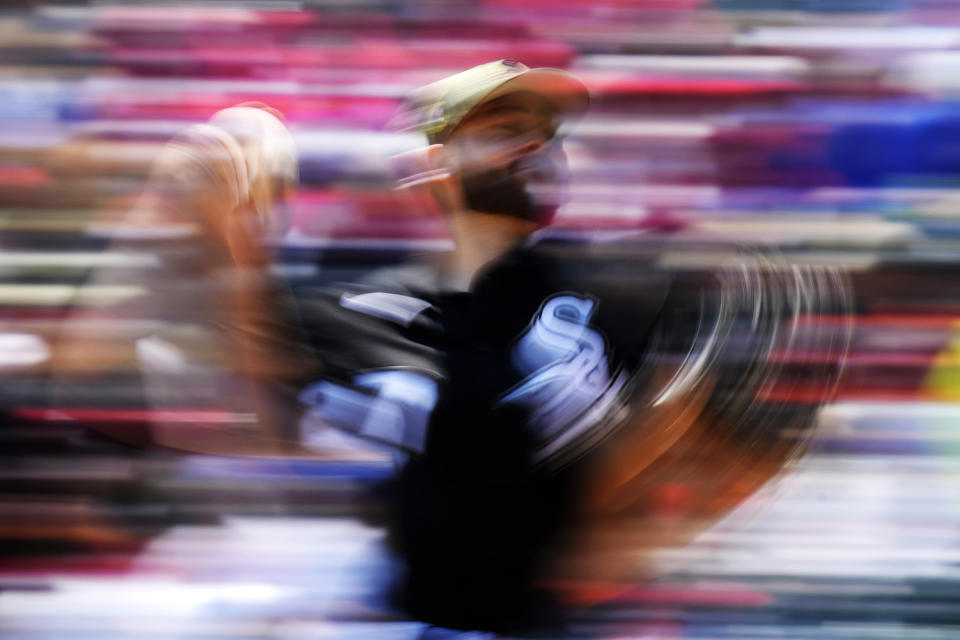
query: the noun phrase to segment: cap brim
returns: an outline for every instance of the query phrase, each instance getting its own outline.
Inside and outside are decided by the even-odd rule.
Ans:
[[[502,96],[521,91],[528,91],[543,97],[557,112],[558,120],[566,122],[578,120],[586,111],[590,101],[589,93],[585,85],[571,73],[560,69],[548,68],[534,68],[507,80],[494,89],[475,105],[472,110],[485,103]]]

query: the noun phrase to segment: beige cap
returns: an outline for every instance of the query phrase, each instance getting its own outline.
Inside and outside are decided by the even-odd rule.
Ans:
[[[479,105],[501,96],[518,91],[530,91],[543,97],[566,119],[578,117],[585,112],[589,103],[589,94],[584,84],[569,72],[551,68],[530,68],[519,62],[508,60],[500,60],[477,66],[438,81],[414,91],[407,97],[403,128],[419,130],[426,134],[430,143],[442,143],[464,118]]]

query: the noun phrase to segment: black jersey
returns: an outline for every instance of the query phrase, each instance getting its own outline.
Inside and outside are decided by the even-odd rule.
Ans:
[[[506,629],[531,610],[534,578],[566,516],[578,458],[617,420],[646,351],[652,327],[669,289],[669,276],[634,259],[627,263],[581,247],[542,244],[517,248],[479,273],[469,292],[441,291],[421,278],[402,284],[331,289],[309,301],[305,311],[316,346],[330,375],[301,395],[315,418],[404,451],[406,460],[395,484],[396,508],[390,537],[408,567],[402,598],[405,608],[421,620],[458,628]]]
[[[517,627],[539,608],[535,584],[572,515],[582,466],[595,446],[623,426],[646,428],[638,415],[661,399],[681,397],[709,377],[714,392],[704,410],[714,415],[713,425],[752,450],[782,446],[784,432],[800,433],[799,422],[813,414],[814,401],[801,409],[759,399],[785,370],[770,355],[787,356],[792,343],[808,350],[824,344],[845,348],[842,338],[805,336],[795,320],[841,298],[842,286],[820,273],[772,269],[751,257],[724,269],[667,270],[660,246],[542,243],[515,249],[479,273],[468,292],[443,291],[423,283],[333,291],[314,301],[315,339],[332,377],[312,386],[302,397],[323,421],[405,451],[405,463],[398,474],[390,538],[407,567],[401,600],[406,610],[421,620],[447,627],[502,631]],[[653,389],[648,375],[655,368],[671,372],[666,388]],[[783,331],[785,318],[794,321],[790,331]]]
[[[303,314],[309,324],[313,343],[329,375],[304,393],[304,399],[328,422],[375,439],[379,438],[421,455],[429,445],[428,434],[447,427],[434,414],[435,407],[451,405],[466,416],[509,407],[526,414],[525,428],[536,443],[535,463],[555,467],[567,463],[594,435],[595,426],[612,415],[645,353],[651,330],[669,290],[670,275],[634,257],[626,261],[578,247],[544,244],[518,248],[479,273],[469,292],[441,290],[423,273],[389,282],[328,288],[306,301]],[[411,402],[418,407],[415,430],[401,435],[395,431],[413,427],[400,422],[411,417]],[[393,410],[381,403],[365,408],[364,397],[396,401]],[[382,421],[393,411],[393,427],[384,430]]]

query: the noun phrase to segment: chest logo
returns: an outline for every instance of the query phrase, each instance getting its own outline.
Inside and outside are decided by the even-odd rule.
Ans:
[[[551,440],[559,436],[607,395],[611,386],[606,339],[589,324],[597,305],[596,300],[587,296],[566,293],[554,296],[545,301],[529,326],[513,347],[511,355],[514,366],[527,377],[503,397],[503,402],[518,403],[531,409],[531,426],[542,440]]]

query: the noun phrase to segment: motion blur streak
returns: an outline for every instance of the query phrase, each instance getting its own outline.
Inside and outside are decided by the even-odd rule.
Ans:
[[[645,295],[656,274],[670,272],[694,315],[678,315],[649,351],[650,378],[609,380],[615,391],[642,389],[625,410],[644,408],[641,426],[612,411],[603,429],[568,433],[568,442],[544,444],[539,462],[556,465],[599,454],[574,552],[542,581],[561,599],[554,616],[569,638],[952,638],[960,633],[960,0],[513,0],[301,2],[120,3],[8,3],[0,11],[0,635],[11,638],[425,638],[436,632],[398,612],[387,594],[399,571],[381,526],[385,484],[404,456],[331,428],[292,434],[280,413],[302,411],[292,392],[267,419],[252,381],[299,379],[306,367],[291,347],[264,354],[250,347],[249,335],[285,333],[243,300],[274,300],[259,286],[262,266],[302,301],[334,282],[349,282],[451,249],[445,220],[432,202],[394,189],[391,159],[417,147],[419,136],[390,127],[408,90],[499,58],[571,70],[591,91],[591,108],[565,140],[571,178],[568,201],[541,240],[556,255],[586,251],[612,289]],[[157,162],[182,135],[223,141],[221,133],[196,133],[217,111],[248,102],[265,103],[290,131],[299,157],[297,193],[260,180],[278,204],[239,231],[191,214],[182,203],[140,215],[145,188],[176,198],[196,187],[179,174],[157,186]],[[213,246],[243,253],[233,273],[206,269],[220,258]],[[227,171],[215,155],[194,159],[199,171]],[[242,321],[231,326],[224,310],[236,303]],[[212,196],[196,210],[216,209],[224,201]]]

